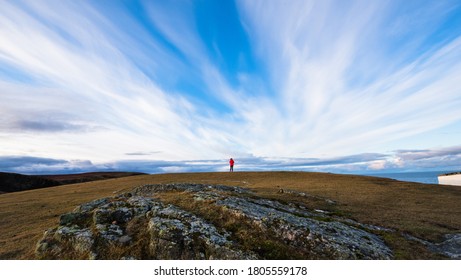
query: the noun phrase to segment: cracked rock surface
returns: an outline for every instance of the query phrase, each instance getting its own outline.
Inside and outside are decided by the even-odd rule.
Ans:
[[[392,259],[394,254],[379,237],[368,230],[371,226],[349,223],[339,219],[333,219],[321,211],[312,211],[295,204],[284,204],[278,201],[258,197],[245,188],[216,185],[182,184],[147,185],[141,186],[132,191],[112,197],[98,199],[78,206],[74,211],[61,216],[59,225],[46,231],[36,247],[36,257],[44,259],[197,259],[260,259],[271,258],[271,251],[283,247],[298,253],[306,259]],[[163,201],[162,194],[169,194],[179,197],[189,198],[194,207],[209,207],[217,212],[202,216],[192,207],[186,208]],[[270,240],[253,247],[243,243],[246,239],[259,238],[259,236],[245,236],[244,230],[236,227],[236,221],[241,221],[251,229],[251,233],[260,232],[262,237],[269,236]],[[453,242],[459,242],[459,238],[452,238]],[[440,246],[453,246],[447,243]]]

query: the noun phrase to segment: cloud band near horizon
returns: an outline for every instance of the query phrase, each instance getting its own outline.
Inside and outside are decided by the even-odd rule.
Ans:
[[[459,169],[459,163],[461,159],[461,146],[435,150],[401,150],[386,154],[369,153],[330,158],[265,158],[259,157],[235,158],[235,171],[306,171],[362,174],[385,173],[408,171],[455,171]],[[74,160],[19,156],[0,156],[0,171],[33,175],[42,174],[62,174],[92,172],[120,171],[141,172],[152,174],[163,173],[196,172],[221,172],[228,171],[229,165],[226,159],[179,161],[146,160],[124,160],[101,163],[94,163],[90,161]]]

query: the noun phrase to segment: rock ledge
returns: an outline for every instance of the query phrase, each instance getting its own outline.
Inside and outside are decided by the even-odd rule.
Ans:
[[[130,192],[111,197],[98,199],[78,206],[73,212],[67,213],[60,217],[59,225],[46,231],[36,247],[36,257],[43,259],[233,259],[259,259],[274,258],[271,251],[282,248],[294,252],[297,258],[314,259],[393,259],[393,253],[380,238],[365,227],[331,219],[325,211],[311,211],[300,205],[283,203],[258,197],[245,188],[217,185],[213,186],[197,184],[142,185]],[[187,207],[168,203],[166,198],[173,196],[190,203]],[[258,245],[251,246],[248,240],[258,240]],[[198,215],[207,209],[211,210],[205,215]]]

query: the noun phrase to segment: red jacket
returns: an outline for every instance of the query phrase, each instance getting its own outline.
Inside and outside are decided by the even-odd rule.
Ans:
[[[232,167],[234,164],[234,160],[232,159],[231,158],[229,162]]]

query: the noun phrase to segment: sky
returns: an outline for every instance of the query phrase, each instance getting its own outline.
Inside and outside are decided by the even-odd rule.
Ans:
[[[0,1],[0,171],[32,174],[119,170],[153,173],[227,170],[229,157],[235,158],[235,170],[295,170],[352,173],[440,170],[461,170],[461,6],[460,0],[422,1],[311,1],[307,0],[237,1],[188,0],[172,1],[99,1],[35,0],[31,1]]]

